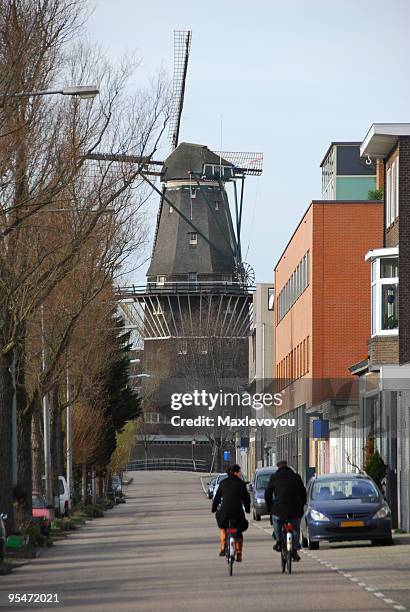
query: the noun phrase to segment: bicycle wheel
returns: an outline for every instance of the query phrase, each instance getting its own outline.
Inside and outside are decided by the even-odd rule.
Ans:
[[[282,573],[285,573],[286,569],[287,561],[286,551],[282,549],[281,553],[281,557]]]
[[[291,574],[292,572],[292,551],[287,551],[287,564],[288,574]]]
[[[229,563],[229,575],[231,576],[233,575],[233,571],[234,557],[231,557]]]

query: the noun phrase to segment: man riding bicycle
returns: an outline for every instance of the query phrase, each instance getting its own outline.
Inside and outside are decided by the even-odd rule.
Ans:
[[[230,521],[234,521],[237,530],[236,551],[236,561],[242,561],[243,539],[243,532],[247,530],[249,524],[244,513],[244,508],[248,514],[250,511],[250,497],[245,483],[241,477],[241,467],[236,464],[227,469],[228,476],[220,484],[216,494],[213,499],[212,512],[216,514],[217,523],[220,530],[220,549],[219,556],[225,556],[226,532]]]
[[[293,548],[293,552],[292,556],[294,561],[299,561],[300,557],[297,551],[300,549],[300,523],[306,501],[306,490],[301,477],[288,466],[286,460],[282,460],[277,463],[277,470],[271,477],[268,486],[265,491],[265,500],[268,511],[271,515],[273,530],[272,536],[277,540],[273,550],[280,552],[282,545],[282,529],[285,521],[289,521],[294,526]]]

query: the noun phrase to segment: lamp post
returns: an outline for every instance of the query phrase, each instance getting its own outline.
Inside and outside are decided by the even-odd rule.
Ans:
[[[72,502],[71,494],[73,483],[73,467],[72,444],[72,415],[71,392],[69,375],[69,371],[67,367],[66,380],[66,400],[67,404],[66,413],[66,464],[67,486],[69,494],[69,510],[71,510]]]
[[[192,461],[194,470],[196,473],[196,466],[194,454],[194,451],[196,443],[196,439],[194,438],[191,443],[192,447]]]
[[[78,85],[74,86],[63,87],[59,89],[40,90],[24,92],[8,93],[0,93],[0,98],[17,98],[32,97],[52,95],[60,95],[77,96],[83,99],[92,99],[99,93],[99,89],[94,85]],[[49,431],[50,431],[48,399],[45,395],[43,399],[44,439],[44,458],[46,475],[46,497],[49,504],[53,503],[52,496],[51,467],[51,456]],[[12,374],[14,389],[12,404],[12,475],[13,485],[17,484],[18,464],[17,423],[16,379],[16,359],[14,350],[12,368]],[[45,368],[45,356],[43,347],[43,368]],[[42,326],[43,324],[43,312],[42,314]]]

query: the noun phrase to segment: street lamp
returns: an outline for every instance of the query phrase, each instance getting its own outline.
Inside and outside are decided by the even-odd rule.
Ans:
[[[75,86],[65,87],[54,90],[40,90],[24,92],[10,93],[6,93],[0,94],[3,97],[31,97],[53,95],[62,95],[77,96],[83,99],[92,99],[99,93],[99,89],[94,85],[85,85],[83,86]]]

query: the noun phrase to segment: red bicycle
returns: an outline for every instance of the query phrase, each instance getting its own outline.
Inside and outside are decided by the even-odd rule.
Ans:
[[[292,574],[292,561],[293,549],[294,527],[290,521],[284,521],[282,528],[281,557],[282,573],[288,572],[288,574]]]
[[[237,531],[236,526],[234,521],[229,521],[229,525],[226,531],[226,536],[227,534],[226,541],[225,552],[228,564],[228,569],[230,577],[233,575],[233,566],[235,559],[236,546],[237,536]]]

